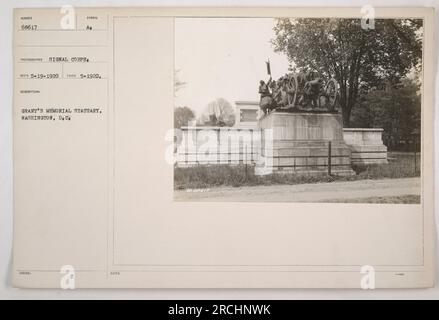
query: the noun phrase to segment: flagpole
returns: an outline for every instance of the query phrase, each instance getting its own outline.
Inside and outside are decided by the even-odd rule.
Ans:
[[[271,78],[271,67],[269,57],[266,62],[267,72],[267,73]]]

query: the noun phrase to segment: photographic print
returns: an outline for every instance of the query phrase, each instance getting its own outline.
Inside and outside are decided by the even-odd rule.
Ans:
[[[138,8],[26,8],[14,10],[13,153],[13,214],[14,222],[11,285],[21,288],[417,288],[434,286],[435,239],[434,208],[434,161],[435,11],[431,8],[370,8],[370,15],[362,8]]]
[[[175,18],[174,127],[176,131],[174,178],[174,200],[180,201],[386,203],[420,204],[421,186],[421,116],[423,36],[423,19],[277,18],[200,18]]]

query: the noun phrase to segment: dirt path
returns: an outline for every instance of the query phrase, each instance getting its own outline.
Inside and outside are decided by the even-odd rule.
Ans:
[[[322,202],[331,200],[397,196],[408,195],[420,195],[420,177],[414,178],[389,179],[375,180],[362,180],[342,182],[321,183],[292,185],[277,185],[263,186],[241,187],[236,188],[228,187],[224,187],[201,190],[189,190],[175,191],[174,198],[177,201],[233,201],[278,202]]]

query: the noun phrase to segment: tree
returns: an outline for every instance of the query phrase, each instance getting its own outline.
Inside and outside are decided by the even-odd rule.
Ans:
[[[188,107],[176,107],[178,108],[174,108],[174,128],[180,128],[183,126],[187,126],[190,121],[195,119],[195,112]]]
[[[420,139],[419,135],[414,135],[413,132],[420,132],[421,122],[421,97],[419,93],[419,83],[408,78],[404,78],[399,85],[395,86],[388,85],[385,89],[372,89],[358,101],[358,105],[352,113],[352,125],[360,127],[378,127],[384,129],[383,139],[386,145],[391,149],[409,149],[418,148],[420,144]]]
[[[406,76],[409,71],[419,67],[422,55],[422,20],[406,19],[375,19],[375,29],[361,29],[361,19],[316,19],[302,18],[300,19],[278,19],[274,28],[276,37],[272,40],[275,51],[285,53],[296,70],[306,71],[310,70],[319,73],[324,79],[334,77],[340,85],[340,102],[345,127],[349,125],[352,109],[356,104],[360,90],[366,91],[370,88],[383,86],[384,83],[397,84],[402,77]]]
[[[235,114],[234,109],[230,103],[226,99],[222,98],[217,98],[206,106],[199,118],[199,123],[203,125],[224,126],[233,126],[235,122]]]

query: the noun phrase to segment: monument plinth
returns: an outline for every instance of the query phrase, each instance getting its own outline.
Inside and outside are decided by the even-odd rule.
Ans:
[[[259,161],[254,170],[257,175],[276,173],[314,175],[324,175],[330,173],[336,175],[355,175],[351,167],[351,151],[344,141],[343,134],[342,118],[340,114],[334,113],[290,112],[277,110],[264,115],[258,122],[258,126],[261,130],[261,148]]]

